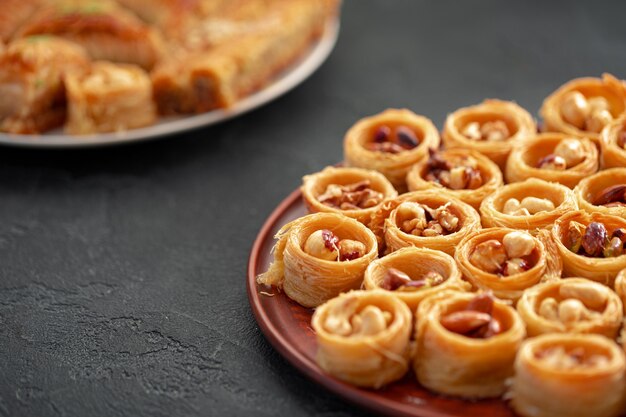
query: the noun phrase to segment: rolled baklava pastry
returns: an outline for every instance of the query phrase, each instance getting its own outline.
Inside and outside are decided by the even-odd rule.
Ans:
[[[597,145],[599,145],[600,133],[604,127],[616,118],[623,114],[626,107],[626,90],[624,85],[621,81],[609,74],[603,74],[602,78],[596,78],[590,77],[574,79],[564,84],[544,100],[540,113],[544,123],[544,127],[546,131],[563,133],[570,136],[588,137]]]
[[[580,180],[598,171],[598,152],[596,147],[588,138],[568,136],[560,133],[544,133],[517,144],[511,153],[506,165],[505,176],[508,183],[518,182],[531,178],[536,178],[551,182],[558,182],[570,188],[574,188]]]
[[[349,129],[344,139],[344,159],[347,165],[357,167],[376,170],[384,174],[399,191],[406,191],[406,175],[412,165],[426,158],[430,148],[438,148],[440,141],[438,130],[430,120],[405,109],[388,109],[382,113],[362,119]]]
[[[446,149],[463,148],[479,151],[497,164],[503,170],[514,143],[536,134],[537,128],[533,117],[523,108],[513,102],[489,99],[480,104],[459,109],[447,117],[442,135],[443,142]]]
[[[601,138],[600,142],[601,154],[602,168],[626,167],[626,116],[622,116],[615,120],[605,127],[601,133]]]
[[[305,307],[315,307],[342,293],[361,286],[366,268],[379,254],[375,235],[361,223],[345,216],[333,213],[316,213],[299,218],[281,228],[275,237],[278,241],[273,249],[274,259],[268,270],[257,278],[258,284],[274,285],[283,290],[287,296]]]
[[[587,213],[583,211],[575,211],[566,214],[559,218],[552,229],[552,236],[563,263],[563,277],[584,277],[612,287],[617,273],[626,267],[626,252],[624,245],[626,238],[626,219],[620,217],[598,213]]]
[[[582,278],[569,278],[537,285],[526,290],[517,304],[517,309],[526,325],[528,336],[532,337],[547,333],[593,333],[600,334],[612,339],[616,338],[622,326],[623,312],[622,303],[619,296],[609,288],[602,284]]]
[[[66,79],[66,88],[68,104],[68,117],[65,127],[66,132],[72,134],[86,134],[121,131],[146,126],[156,122],[156,107],[152,99],[152,88],[149,76],[139,67],[127,64],[117,64],[106,62],[95,62],[88,72],[68,72]]]
[[[304,176],[301,188],[302,195],[309,212],[331,212],[345,215],[367,224],[375,211],[380,208],[384,200],[397,197],[397,191],[385,176],[376,171],[358,168],[338,167],[328,167],[317,173]]]
[[[413,165],[406,177],[407,184],[410,191],[427,190],[433,190],[457,198],[478,210],[482,201],[489,195],[496,191],[503,183],[502,174],[498,166],[487,157],[476,151],[458,148],[439,152],[432,149],[429,150],[429,157]]]
[[[515,372],[509,394],[511,400],[510,405],[517,414],[524,417],[616,417],[623,414],[626,363],[623,351],[611,340],[603,336],[590,334],[547,334],[526,340],[521,347],[515,361]]]
[[[626,269],[622,269],[618,274],[615,280],[614,285],[614,289],[617,294],[620,298],[624,307],[624,311],[626,312]]]
[[[366,290],[381,289],[390,292],[408,305],[411,311],[415,311],[421,300],[435,293],[447,290],[467,291],[471,288],[470,284],[462,280],[461,276],[455,261],[451,256],[439,251],[422,248],[407,247],[396,251],[372,262],[366,270],[364,278],[363,285]]]
[[[626,217],[626,200],[625,196],[626,188],[626,167],[624,168],[614,168],[601,171],[580,181],[574,190],[580,209],[589,212],[596,212],[604,214]]]
[[[491,291],[499,298],[516,301],[520,298],[524,290],[541,282],[558,278],[561,271],[561,264],[547,231],[540,231],[536,237],[527,232],[513,229],[499,227],[480,230],[468,236],[462,240],[455,254],[455,258],[463,276],[477,288]]]
[[[490,293],[476,293],[444,292],[427,298],[420,305],[417,313],[416,334],[417,348],[413,363],[413,368],[420,384],[432,391],[442,394],[474,399],[498,397],[505,391],[505,381],[513,375],[513,366],[517,350],[525,336],[524,324],[516,311],[506,303],[493,297]]]
[[[428,248],[442,251],[448,254],[453,255],[459,242],[466,236],[481,227],[479,215],[473,207],[453,197],[430,190],[428,191],[417,191],[403,194],[394,199],[386,201],[373,215],[369,227],[377,236],[380,249],[388,253],[409,246]]]
[[[408,307],[400,300],[387,292],[377,290],[373,291],[350,291],[328,301],[317,308],[312,318],[312,326],[316,334],[317,346],[316,362],[326,372],[341,380],[357,386],[377,389],[404,376],[408,369],[411,354],[410,339],[412,320],[412,314]]]
[[[530,178],[524,181],[505,185],[483,200],[480,209],[483,226],[488,227],[506,227],[514,229],[527,230],[534,234],[540,229],[550,228],[561,215],[578,208],[574,192],[570,189],[558,183],[545,181],[538,179]]]
[[[4,52],[0,54],[0,131],[23,134],[36,134],[62,125],[66,117],[66,101],[64,77],[68,71],[78,72],[85,71],[89,65],[89,60],[83,48],[68,41],[50,36],[37,36],[17,40],[10,44]]]

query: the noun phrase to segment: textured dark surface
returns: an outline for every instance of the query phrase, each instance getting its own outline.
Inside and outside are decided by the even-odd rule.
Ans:
[[[345,5],[341,38],[330,60],[300,88],[265,108],[223,125],[143,145],[85,151],[0,151],[0,416],[122,416],[291,415],[340,416],[363,415],[362,411],[309,382],[281,358],[263,338],[250,311],[245,292],[246,263],[250,247],[265,218],[286,195],[299,185],[301,176],[341,160],[343,132],[359,118],[393,106],[406,107],[432,118],[440,127],[448,111],[492,97],[515,100],[535,114],[544,96],[570,78],[607,72],[626,77],[624,2],[592,2],[546,1],[526,2],[482,1],[352,0]]]

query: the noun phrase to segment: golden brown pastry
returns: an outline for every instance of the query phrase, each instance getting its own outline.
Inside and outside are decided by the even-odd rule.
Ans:
[[[480,230],[468,236],[462,240],[455,254],[455,258],[464,277],[477,288],[491,291],[499,298],[517,301],[525,289],[544,281],[556,279],[560,276],[561,268],[561,262],[546,230],[539,231],[536,237],[525,231],[499,227]]]
[[[429,157],[415,164],[408,173],[406,179],[410,191],[424,190],[433,190],[457,198],[478,210],[481,203],[486,197],[496,191],[503,183],[501,172],[497,165],[485,156],[476,151],[458,148],[439,152],[430,149]]]
[[[59,36],[83,46],[92,59],[135,64],[147,69],[151,69],[161,57],[163,50],[163,41],[157,32],[145,24],[129,11],[121,7],[111,0],[52,0],[47,2],[20,29],[18,36],[26,36],[47,34]]]
[[[442,292],[426,299],[418,306],[416,332],[417,349],[413,364],[413,368],[420,384],[432,391],[443,394],[473,399],[499,397],[505,390],[505,382],[513,373],[513,366],[517,350],[525,336],[525,331],[523,322],[515,310],[506,303],[495,298],[489,293],[478,293]]]
[[[599,172],[582,180],[574,190],[580,209],[585,211],[626,217],[626,199],[624,195],[626,188],[626,168],[613,168],[605,170]]]
[[[550,228],[556,219],[567,212],[578,209],[574,191],[560,184],[553,182],[548,182],[538,179],[530,178],[524,181],[505,185],[483,200],[480,209],[482,221],[485,227],[506,227],[527,230],[534,234],[540,229]]]
[[[370,263],[365,273],[363,285],[366,290],[382,289],[391,293],[407,304],[411,311],[415,311],[421,301],[427,297],[438,292],[449,290],[467,291],[471,288],[470,284],[462,280],[457,265],[452,257],[440,251],[422,248],[407,247],[403,248]]]
[[[397,192],[393,186],[383,175],[376,171],[357,168],[339,167],[328,167],[323,170],[314,174],[304,176],[301,188],[303,200],[310,212],[332,212],[354,218],[367,225],[374,212],[380,208],[384,200],[397,197]]]
[[[626,116],[622,116],[609,124],[602,130],[600,142],[602,167],[603,169],[619,167],[626,167]]]
[[[521,346],[515,362],[515,372],[509,394],[511,407],[522,417],[616,417],[622,414],[624,403],[623,397],[626,386],[624,376],[626,365],[624,354],[614,342],[600,335],[582,334],[548,334],[529,339]]]
[[[155,97],[160,112],[167,114],[178,113],[198,113],[220,108],[232,106],[237,100],[257,90],[265,85],[283,69],[307,51],[310,44],[319,38],[325,27],[327,19],[327,10],[324,3],[314,2],[306,0],[279,1],[279,7],[273,9],[272,17],[259,29],[219,44],[210,49],[187,52],[163,61],[152,73]]]
[[[38,8],[41,2],[38,0],[3,0],[0,4],[0,41],[8,43],[21,26]]]
[[[583,211],[575,211],[566,214],[559,218],[552,229],[552,236],[563,263],[563,277],[584,277],[612,287],[617,273],[626,267],[626,252],[624,248],[624,240],[626,240],[626,220],[620,217],[595,213],[587,213]]]
[[[544,122],[545,131],[561,132],[569,136],[589,137],[595,144],[599,146],[600,133],[605,126],[622,114],[626,108],[626,89],[622,82],[609,74],[603,74],[601,79],[591,77],[574,79],[564,84],[544,100],[540,113]]]
[[[385,202],[372,216],[369,227],[377,236],[380,249],[388,253],[409,246],[422,247],[442,251],[452,256],[458,244],[465,236],[480,228],[480,217],[474,208],[453,197],[431,190],[406,193]]]
[[[344,139],[344,158],[346,165],[376,170],[385,175],[400,192],[406,191],[406,174],[412,165],[427,157],[429,148],[438,148],[440,140],[438,130],[430,120],[405,109],[388,109],[382,113],[362,119],[349,129]]]
[[[20,39],[10,44],[0,56],[0,131],[14,133],[39,133],[61,125],[64,121],[66,116],[64,84],[64,74],[70,71],[82,72],[89,66],[89,61],[83,49],[76,45],[61,39],[49,36],[38,36]]]
[[[312,326],[315,331],[318,346],[316,358],[318,364],[323,370],[339,379],[360,387],[379,388],[402,377],[408,370],[411,350],[409,341],[411,332],[412,314],[406,305],[390,294],[382,291],[350,291],[330,300],[317,308],[312,318]]]
[[[287,296],[305,307],[315,307],[345,291],[359,288],[362,282],[365,270],[371,261],[377,258],[378,249],[375,235],[361,223],[345,216],[333,213],[318,213],[301,217],[282,227],[275,237],[278,241],[273,249],[274,259],[268,270],[257,278],[258,284],[274,285],[283,289]]]
[[[505,176],[508,183],[523,181],[529,178],[537,178],[547,181],[560,183],[570,188],[574,188],[580,180],[598,171],[598,152],[596,146],[587,138],[582,137],[578,138],[559,133],[544,133],[517,144],[511,153],[506,165]]]
[[[537,285],[526,290],[517,304],[517,310],[526,324],[528,336],[532,337],[546,333],[594,333],[603,335],[612,339],[616,338],[622,326],[623,312],[622,303],[618,295],[609,288],[599,283],[582,278],[569,278]]]
[[[68,105],[68,119],[64,130],[70,134],[86,134],[121,131],[146,126],[156,122],[156,109],[153,101],[150,79],[147,73],[139,67],[127,64],[115,64],[107,62],[95,62],[87,72],[69,72],[66,77],[66,86]]]
[[[459,148],[465,148],[479,151],[497,164],[503,170],[514,143],[535,135],[537,131],[537,127],[533,118],[525,109],[513,102],[492,99],[488,99],[477,105],[459,109],[449,115],[446,119],[442,136],[443,142],[446,149]]]

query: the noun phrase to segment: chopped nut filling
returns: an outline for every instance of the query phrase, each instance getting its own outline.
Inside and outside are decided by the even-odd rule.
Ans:
[[[372,336],[385,330],[393,320],[393,316],[391,313],[373,305],[368,305],[358,311],[357,299],[348,299],[331,310],[330,310],[323,324],[325,330],[336,335],[347,337]]]
[[[587,98],[581,93],[577,91],[573,91],[566,94],[561,105],[561,115],[566,122],[580,129],[596,133],[598,133],[609,123],[613,120],[608,101],[603,97],[598,96]]]
[[[446,235],[457,232],[461,227],[459,218],[450,208],[450,202],[444,205],[434,209],[426,205],[414,202],[402,202],[396,209],[396,219],[398,227],[405,233],[420,236],[430,237]]]
[[[429,153],[430,153],[425,180],[437,183],[443,186],[454,190],[471,189],[476,189],[482,186],[484,182],[481,171],[477,168],[477,162],[474,158],[470,157],[457,158],[453,161],[443,159],[439,153],[430,148]]]
[[[386,125],[382,125],[374,130],[372,140],[366,143],[365,146],[368,150],[395,154],[398,153],[416,148],[420,144],[420,140],[414,131],[410,128],[406,126],[399,126],[392,128]]]
[[[347,239],[340,239],[330,230],[325,229],[316,231],[309,236],[305,242],[303,250],[310,255],[320,259],[331,261],[348,261],[360,258],[365,255],[367,249],[364,243],[355,240]]]
[[[349,210],[366,209],[380,204],[384,198],[383,193],[371,189],[371,180],[364,180],[356,183],[345,185],[331,184],[327,186],[325,191],[317,197],[318,201],[328,206],[343,210]]]
[[[552,153],[541,158],[537,163],[537,168],[549,170],[555,170],[560,171],[569,169],[581,163],[585,158],[585,153],[581,143],[577,138],[568,138],[561,140]]]
[[[610,207],[626,206],[626,184],[618,184],[607,187],[600,191],[594,196],[592,200],[592,204],[597,205],[602,205]]]
[[[486,339],[501,333],[503,331],[501,323],[492,315],[494,299],[492,295],[488,293],[484,293],[478,295],[471,300],[464,309],[447,314],[440,319],[440,323],[449,331],[468,337],[473,338]]]
[[[505,122],[501,120],[497,120],[493,121],[489,121],[481,125],[479,122],[471,122],[464,127],[462,134],[469,139],[480,141],[502,141],[508,139],[511,135],[511,134]]]
[[[591,257],[604,258],[616,257],[622,255],[625,251],[626,229],[619,228],[609,234],[604,224],[597,222],[591,222],[587,226],[571,220],[563,243],[569,250],[580,255]]]
[[[491,239],[481,243],[476,246],[469,259],[470,263],[476,267],[488,273],[496,274],[504,276],[509,276],[521,273],[528,270],[534,265],[531,256],[535,250],[536,246],[534,239],[527,232],[517,231],[507,233],[503,238],[501,242],[495,239]]]
[[[415,280],[411,278],[405,273],[395,268],[389,268],[385,273],[383,280],[381,284],[381,288],[391,291],[396,291],[411,292],[419,290],[423,288],[430,288],[440,284],[445,280],[442,275],[434,271],[430,271],[420,278]]]
[[[579,347],[568,350],[562,346],[557,346],[535,353],[536,358],[542,361],[546,364],[556,369],[564,371],[582,367],[603,367],[607,365],[609,360],[605,355],[599,354],[587,354],[583,348]]]
[[[555,209],[554,203],[549,199],[533,197],[525,197],[521,202],[515,198],[511,198],[506,201],[503,207],[503,213],[508,215],[523,216],[533,215],[545,211],[551,211]]]

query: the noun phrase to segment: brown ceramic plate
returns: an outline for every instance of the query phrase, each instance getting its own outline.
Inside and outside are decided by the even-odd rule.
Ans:
[[[342,382],[323,372],[315,362],[316,344],[315,335],[309,323],[314,310],[302,307],[274,288],[256,284],[256,275],[266,271],[273,257],[270,252],[274,242],[273,236],[280,227],[290,221],[306,214],[306,210],[299,191],[293,191],[274,211],[267,220],[258,235],[251,252],[248,265],[247,290],[250,303],[259,326],[270,343],[293,365],[317,383],[344,398],[368,409],[384,415],[422,417],[451,417],[470,416],[493,417],[514,417],[512,413],[501,400],[478,401],[473,402],[436,395],[419,386],[411,372],[401,380],[377,391],[357,388]]]

